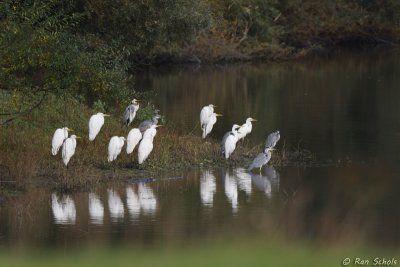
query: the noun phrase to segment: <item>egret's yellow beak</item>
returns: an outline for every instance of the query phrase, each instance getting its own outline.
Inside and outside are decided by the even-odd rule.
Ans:
[[[221,114],[216,114],[216,116],[224,116]]]
[[[82,139],[82,137],[78,136],[76,136],[76,139]]]
[[[253,121],[257,121],[257,119],[250,119]]]
[[[110,117],[110,115],[109,114],[105,114],[102,116]]]
[[[156,127],[161,127],[165,125],[157,125],[154,127],[158,128]]]
[[[67,128],[67,131],[70,132],[75,131],[73,129]]]

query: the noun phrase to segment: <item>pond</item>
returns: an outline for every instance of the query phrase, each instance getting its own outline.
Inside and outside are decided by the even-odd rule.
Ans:
[[[95,188],[91,192],[63,193],[36,189],[13,197],[0,205],[0,246],[33,245],[73,247],[85,243],[105,244],[126,243],[139,246],[166,245],[244,236],[249,237],[282,238],[299,241],[322,241],[329,244],[341,241],[400,247],[400,130],[400,50],[368,50],[362,51],[343,51],[311,57],[304,61],[275,64],[243,64],[224,66],[186,66],[147,70],[136,75],[136,87],[156,91],[155,104],[168,122],[186,131],[200,134],[198,119],[201,107],[210,103],[217,105],[216,111],[223,114],[209,137],[218,139],[236,123],[242,124],[248,116],[258,119],[246,141],[255,144],[263,143],[268,133],[280,129],[281,139],[276,148],[307,149],[316,155],[317,161],[327,163],[308,168],[291,166],[281,167],[268,166],[259,174],[246,172],[245,166],[232,169],[193,169],[171,174],[159,179],[147,179]]]

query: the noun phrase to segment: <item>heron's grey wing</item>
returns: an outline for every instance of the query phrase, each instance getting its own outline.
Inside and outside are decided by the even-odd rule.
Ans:
[[[228,137],[232,132],[233,131],[228,131],[228,133],[227,131],[223,137],[222,141],[221,142],[221,151],[223,155],[225,152],[225,143]]]
[[[274,144],[273,138],[274,140],[274,136],[273,134],[275,133],[270,133],[272,134],[269,134],[266,141],[265,148],[272,148]]]
[[[124,126],[127,126],[129,123],[130,116],[131,110],[131,105],[129,105],[125,110],[122,117],[122,122]]]
[[[263,163],[264,163],[266,159],[266,155],[263,153],[259,153],[255,158],[249,167],[249,170],[253,170],[252,169],[261,167]]]
[[[138,127],[141,132],[143,133],[152,126],[153,122],[152,120],[145,120],[147,121],[142,121],[144,122],[140,123]]]

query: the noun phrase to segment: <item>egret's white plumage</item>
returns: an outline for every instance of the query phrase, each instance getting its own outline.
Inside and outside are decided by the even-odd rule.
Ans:
[[[216,107],[212,104],[203,107],[200,113],[200,123],[202,130],[206,126],[210,118],[210,117],[214,112],[214,107]]]
[[[52,155],[56,155],[63,144],[64,140],[68,138],[68,131],[70,131],[72,130],[67,127],[63,127],[65,128],[58,128],[54,133],[52,140]]]
[[[79,138],[75,135],[72,135],[64,141],[62,148],[62,158],[65,165],[67,166],[71,158],[75,153],[76,145],[76,138]]]
[[[127,145],[126,150],[127,154],[131,154],[135,148],[142,138],[142,134],[140,130],[137,128],[132,128],[128,134],[127,139]]]
[[[246,121],[246,123],[241,126],[238,130],[238,140],[244,139],[247,135],[251,133],[252,129],[252,121],[256,121],[255,119],[251,118],[247,118]]]
[[[153,141],[157,131],[156,129],[158,125],[152,125],[151,127],[144,132],[143,137],[139,145],[138,152],[138,163],[141,164],[146,160],[152,151],[153,149]]]
[[[96,114],[91,116],[90,120],[89,121],[89,140],[92,141],[94,140],[104,124],[104,117],[109,115],[102,113],[98,113]]]
[[[126,141],[125,137],[113,136],[110,140],[108,148],[108,162],[110,162],[116,160],[116,159],[121,152],[124,145],[125,139]]]
[[[234,151],[236,147],[236,143],[238,142],[237,128],[241,127],[240,126],[236,124],[234,124],[230,133],[226,138],[226,139],[223,145],[224,146],[224,150],[223,148],[225,158],[228,159],[230,156]]]
[[[217,120],[217,116],[223,116],[220,114],[212,113],[209,118],[208,122],[206,124],[202,129],[203,132],[202,137],[203,139],[212,131],[213,127]]]

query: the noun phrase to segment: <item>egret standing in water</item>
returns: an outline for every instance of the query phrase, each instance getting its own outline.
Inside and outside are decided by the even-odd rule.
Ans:
[[[204,106],[201,111],[200,114],[200,124],[202,129],[207,125],[208,121],[210,118],[210,117],[214,112],[214,108],[217,107],[212,104],[207,105],[209,106]]]
[[[131,103],[125,110],[123,114],[122,119],[123,126],[128,127],[134,119],[139,108],[138,100],[134,99],[133,99]]]
[[[96,114],[91,116],[90,120],[89,121],[89,140],[92,141],[94,140],[104,124],[104,117],[110,115],[102,113],[98,113]]]
[[[127,139],[127,145],[126,150],[127,154],[131,154],[135,148],[142,138],[142,134],[138,128],[132,128],[128,134]]]
[[[227,160],[236,148],[236,144],[238,140],[238,132],[237,130],[240,126],[236,124],[235,123],[232,127],[232,130],[226,133],[223,138],[221,145],[221,149],[222,153]]]
[[[274,148],[279,140],[280,140],[280,133],[281,132],[277,131],[272,133],[267,137],[265,148]]]
[[[248,169],[250,171],[255,168],[259,168],[260,176],[261,174],[261,168],[269,162],[271,158],[271,151],[275,150],[272,148],[265,148],[265,150],[261,153],[258,154],[251,164]]]
[[[158,114],[155,114],[153,118],[150,120],[146,120],[139,124],[138,128],[142,134],[148,129],[154,125],[156,125],[158,124],[158,120],[162,117]]]
[[[110,140],[108,148],[108,162],[111,162],[116,160],[118,156],[121,152],[124,145],[125,139],[126,141],[125,137],[113,136]],[[114,165],[114,169],[115,171],[115,167]]]
[[[66,127],[62,128],[58,128],[55,132],[52,139],[52,155],[56,155],[63,144],[64,140],[68,138],[68,132],[73,130]]]
[[[221,114],[213,113],[210,116],[208,121],[206,125],[202,127],[202,132],[203,130],[202,137],[204,140],[211,131],[212,131],[213,127],[217,120],[218,115],[219,116],[223,116]]]
[[[79,137],[75,135],[72,135],[64,141],[62,148],[62,156],[64,164],[67,166],[71,158],[75,153],[76,145],[76,139],[81,137]]]
[[[251,118],[247,118],[246,121],[246,123],[241,126],[238,130],[238,140],[244,139],[247,135],[251,133],[252,129],[252,122],[258,120]]]
[[[146,160],[152,151],[153,149],[153,142],[155,135],[156,137],[157,132],[156,128],[162,126],[160,125],[152,125],[151,127],[144,132],[143,137],[139,145],[138,152],[138,163],[141,164]]]

